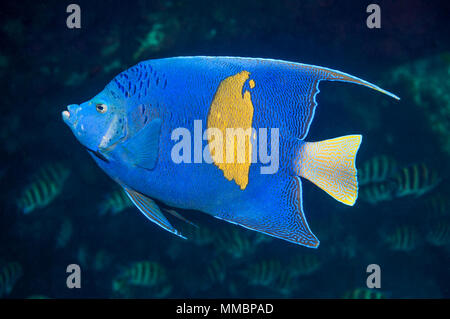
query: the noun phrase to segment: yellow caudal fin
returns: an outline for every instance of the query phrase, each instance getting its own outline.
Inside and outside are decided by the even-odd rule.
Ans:
[[[309,180],[337,200],[348,205],[354,205],[357,198],[358,188],[356,167],[355,166],[355,158],[361,142],[362,135],[349,135],[318,142],[306,142],[302,144],[300,148],[294,163],[294,170],[296,174]]]

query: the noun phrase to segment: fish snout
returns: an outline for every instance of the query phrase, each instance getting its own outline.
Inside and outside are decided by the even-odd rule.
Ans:
[[[70,112],[66,110],[65,109],[62,113],[62,116],[64,121],[68,121],[70,118]]]
[[[75,119],[77,111],[79,106],[75,104],[74,104],[67,106],[67,110],[65,110],[61,113],[62,115],[63,121],[67,123],[72,125],[75,123]]]

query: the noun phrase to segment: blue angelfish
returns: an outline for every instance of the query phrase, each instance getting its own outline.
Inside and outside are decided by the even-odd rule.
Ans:
[[[228,57],[176,57],[142,62],[119,74],[96,96],[80,105],[72,104],[62,114],[63,119],[100,167],[123,188],[131,200],[146,217],[166,230],[182,237],[162,212],[155,200],[174,208],[197,210],[238,225],[297,244],[317,248],[320,242],[310,229],[303,210],[301,177],[309,180],[337,200],[350,206],[355,203],[358,190],[355,158],[362,139],[361,135],[349,135],[318,142],[305,142],[314,115],[319,82],[323,80],[349,82],[368,87],[398,99],[395,95],[384,90],[375,85],[348,74],[327,68],[297,63],[267,59]],[[186,221],[179,213],[172,214]]]

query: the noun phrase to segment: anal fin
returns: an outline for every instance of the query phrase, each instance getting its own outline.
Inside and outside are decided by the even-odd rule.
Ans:
[[[124,187],[125,192],[130,199],[136,206],[144,216],[164,229],[184,239],[187,239],[183,235],[174,228],[163,214],[157,204],[153,200],[142,194],[136,191],[130,189],[126,187]]]
[[[300,178],[297,175],[292,177],[287,177],[278,183],[272,183],[273,188],[270,189],[260,210],[254,209],[243,212],[232,212],[228,213],[224,212],[218,213],[215,217],[244,227],[253,230],[297,244],[312,248],[317,248],[320,242],[310,229],[303,210],[302,197],[302,187]],[[279,191],[274,189],[279,187]]]

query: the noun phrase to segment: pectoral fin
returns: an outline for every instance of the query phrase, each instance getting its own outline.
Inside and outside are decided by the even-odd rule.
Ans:
[[[126,156],[126,159],[132,164],[149,170],[153,169],[156,164],[158,157],[159,142],[162,120],[158,118],[151,121],[136,134],[128,140],[121,146]]]
[[[155,223],[159,226],[168,231],[184,239],[187,239],[173,227],[163,214],[157,204],[153,200],[142,194],[138,192],[125,187],[124,188],[127,195],[140,211],[142,213],[150,220]]]

